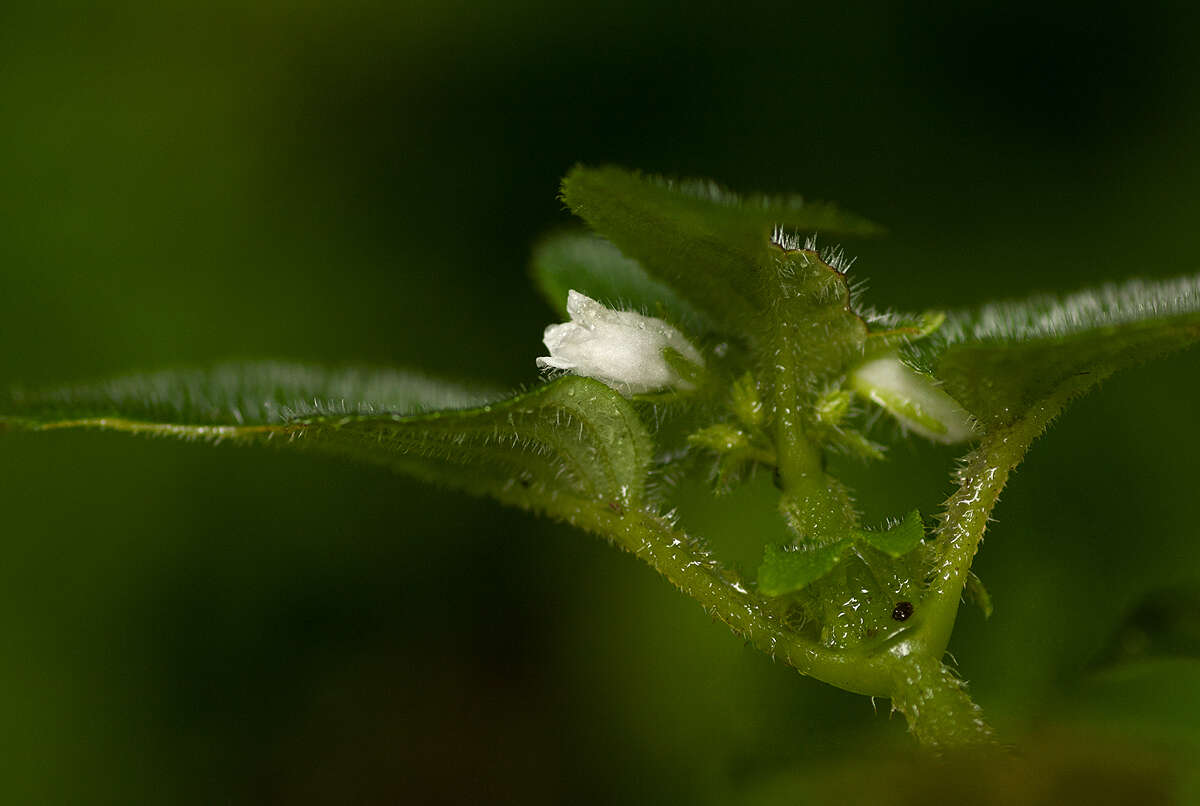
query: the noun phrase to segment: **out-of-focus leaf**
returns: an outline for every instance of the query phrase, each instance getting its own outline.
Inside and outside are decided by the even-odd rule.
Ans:
[[[667,286],[648,275],[636,261],[626,257],[607,240],[586,232],[563,232],[544,238],[535,248],[532,260],[532,272],[538,288],[560,317],[567,318],[567,299],[569,290],[574,289],[614,309],[634,311],[663,318],[691,329],[707,329],[706,317]]]
[[[1112,637],[1107,648],[1098,656],[1095,666],[1101,667],[1154,657],[1200,658],[1200,588],[1176,588],[1152,592],[1136,605]]]
[[[208,367],[121,375],[95,382],[31,390],[16,386],[0,392],[0,421],[46,428],[69,426],[76,420],[115,418],[143,421],[148,425],[172,423],[179,426],[232,425],[250,426],[277,425],[308,418],[348,415],[406,414],[475,407],[501,398],[500,392],[430,378],[419,373],[356,367],[334,368],[282,362],[237,362]]]
[[[890,806],[928,806],[932,804],[970,804],[976,806],[1052,806],[1067,803],[1112,806],[1135,803],[1139,806],[1159,806],[1195,802],[1178,799],[1169,757],[1121,736],[1099,736],[1082,730],[1061,730],[1021,737],[1019,753],[1008,750],[914,754],[880,746],[855,756],[836,759],[821,757],[819,761],[752,777],[730,801],[738,806],[778,806],[784,804],[886,804]]]
[[[1054,702],[1056,718],[1094,741],[1117,738],[1133,746],[1159,753],[1172,761],[1171,776],[1164,776],[1174,790],[1170,803],[1200,803],[1200,767],[1195,763],[1200,751],[1200,660],[1180,657],[1156,657],[1115,664],[1073,682]]]
[[[127,376],[100,383],[29,392],[15,389],[0,397],[0,429],[39,431],[68,428],[90,428],[192,440],[265,444],[317,450],[390,467],[398,471],[533,510],[568,518],[584,502],[638,503],[651,457],[651,443],[631,404],[610,388],[589,378],[565,377],[509,399],[488,403],[496,396],[397,371],[336,370],[277,363],[223,365],[209,370],[173,371]]]
[[[912,352],[909,357],[930,367],[948,391],[988,428],[1010,424],[1070,385],[1079,393],[1120,369],[1164,355],[1200,340],[1200,276],[1155,282],[1135,281],[1081,292],[1065,297],[1035,297],[1027,300],[986,305],[975,310],[951,312],[937,334]]]
[[[799,197],[737,196],[708,181],[673,181],[612,167],[592,168],[577,166],[563,179],[562,196],[570,208],[600,234],[612,241],[625,255],[637,261],[651,275],[671,287],[722,325],[734,331],[761,316],[774,300],[772,284],[763,282],[766,273],[775,271],[769,252],[773,228],[781,227],[832,234],[872,234],[879,228],[867,221],[824,204],[803,202]]]

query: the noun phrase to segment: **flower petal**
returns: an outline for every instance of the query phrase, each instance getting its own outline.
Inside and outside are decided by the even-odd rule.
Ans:
[[[666,361],[663,352],[672,348],[687,360],[703,366],[702,355],[680,332],[660,319],[632,312],[612,310],[573,289],[568,292],[568,311],[573,321],[547,326],[542,339],[552,355],[537,359],[540,368],[568,369],[603,382],[627,395],[636,394],[673,387],[683,389],[691,388]]]

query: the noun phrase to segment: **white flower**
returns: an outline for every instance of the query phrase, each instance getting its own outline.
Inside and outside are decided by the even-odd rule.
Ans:
[[[537,358],[539,368],[564,370],[599,380],[628,396],[672,387],[684,390],[692,389],[693,385],[680,377],[664,357],[664,349],[673,349],[688,361],[702,367],[704,363],[699,351],[677,330],[660,319],[631,312],[613,310],[574,290],[569,290],[567,307],[571,322],[549,325],[544,332],[544,342],[551,355]]]
[[[973,427],[972,418],[955,399],[937,385],[932,378],[905,365],[893,354],[864,362],[850,373],[849,383],[855,391],[884,408],[909,430],[936,442],[951,443],[964,441],[972,437]]]

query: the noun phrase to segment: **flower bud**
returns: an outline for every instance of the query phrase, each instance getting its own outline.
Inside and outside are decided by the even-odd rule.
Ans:
[[[703,368],[704,362],[698,350],[677,330],[660,319],[631,312],[613,310],[574,290],[568,292],[567,310],[572,320],[566,323],[549,325],[544,331],[544,342],[551,355],[537,358],[539,368],[562,370],[597,379],[627,396],[671,388],[687,391],[695,387],[681,376],[668,361],[663,352],[671,349],[688,362]]]
[[[936,442],[953,443],[967,440],[972,436],[973,428],[972,418],[955,399],[937,385],[932,377],[916,371],[903,363],[893,354],[864,362],[850,373],[849,383],[855,391],[884,408],[907,429]]]

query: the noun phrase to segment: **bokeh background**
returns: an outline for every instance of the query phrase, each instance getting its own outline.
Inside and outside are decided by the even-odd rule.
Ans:
[[[1200,11],[1181,3],[968,3],[466,2],[6,3],[0,11],[0,383],[69,381],[124,371],[263,357],[405,366],[511,388],[531,381],[549,311],[527,282],[528,250],[540,233],[567,223],[556,181],[576,160],[716,179],[739,190],[802,191],[885,223],[889,237],[849,246],[873,304],[912,309],[1200,270]],[[902,720],[862,699],[800,677],[744,645],[633,559],[572,530],[381,472],[319,457],[65,433],[6,436],[0,444],[0,795],[3,803],[640,802],[815,802],[832,778],[883,787],[892,800],[960,785],[947,773],[916,774]],[[1200,350],[1122,375],[1071,410],[1013,479],[976,567],[997,601],[992,620],[965,608],[951,649],[984,710],[1033,767],[1008,778],[993,769],[964,778],[979,792],[1139,792],[1143,800],[1200,793],[1190,762],[1200,750],[1200,664],[1152,655],[1196,648],[1200,549],[1196,488],[1200,482]],[[867,513],[879,517],[946,496],[952,451],[900,446],[889,466],[853,470]],[[685,488],[685,516],[734,550],[749,529],[770,528],[770,488],[716,502]],[[1133,625],[1122,627],[1147,595],[1178,593]]]

